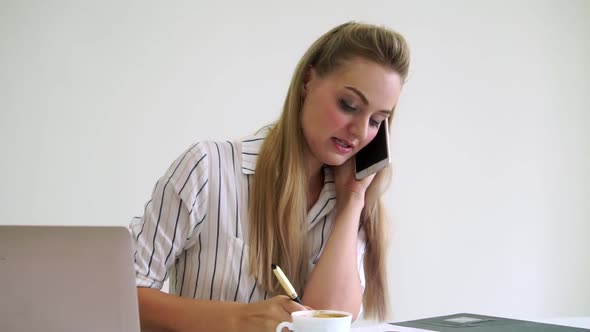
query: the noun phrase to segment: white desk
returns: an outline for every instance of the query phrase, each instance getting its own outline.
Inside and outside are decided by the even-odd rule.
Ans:
[[[559,325],[582,328],[590,329],[590,317],[569,317],[565,318],[560,318],[542,319],[530,320],[532,321],[551,324]],[[402,332],[427,331],[426,330],[403,327],[398,327],[383,323],[384,324],[379,324],[363,326],[356,326],[351,328],[351,332],[375,332],[398,331]]]

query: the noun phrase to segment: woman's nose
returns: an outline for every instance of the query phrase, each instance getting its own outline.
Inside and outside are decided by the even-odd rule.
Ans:
[[[352,135],[360,141],[364,141],[368,134],[369,119],[364,119],[364,117],[358,117],[353,120],[350,126],[350,131]]]

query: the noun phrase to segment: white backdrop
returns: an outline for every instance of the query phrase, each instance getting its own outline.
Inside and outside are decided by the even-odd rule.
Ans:
[[[387,25],[406,35],[413,52],[411,74],[396,114],[393,137],[395,179],[387,198],[394,229],[389,266],[393,320],[402,320],[464,311],[516,317],[590,316],[590,93],[590,1],[296,1],[286,4],[275,1],[0,1],[0,224],[126,225],[144,206],[156,181],[176,157],[195,140],[238,138],[277,118],[295,64],[310,43],[333,26],[352,19]]]

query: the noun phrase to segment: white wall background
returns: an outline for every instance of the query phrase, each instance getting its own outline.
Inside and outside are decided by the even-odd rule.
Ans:
[[[294,65],[311,42],[333,26],[352,19],[388,25],[406,35],[413,51],[411,75],[396,114],[393,138],[395,177],[388,199],[394,230],[390,263],[393,319],[402,320],[464,311],[518,317],[590,316],[590,67],[590,1],[293,1],[285,4],[278,1],[0,1],[0,224],[124,225],[143,208],[157,179],[183,150],[196,140],[237,138],[278,117]]]

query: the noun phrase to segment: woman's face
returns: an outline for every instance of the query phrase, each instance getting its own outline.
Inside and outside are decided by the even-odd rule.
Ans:
[[[391,111],[396,104],[401,90],[401,79],[398,73],[373,62],[362,59],[355,59],[348,62],[336,71],[320,78],[312,67],[304,89],[304,99],[301,117],[302,129],[308,148],[307,155],[313,165],[320,165],[325,164],[335,166],[342,164],[370,142],[376,135],[381,123],[391,115]]]

